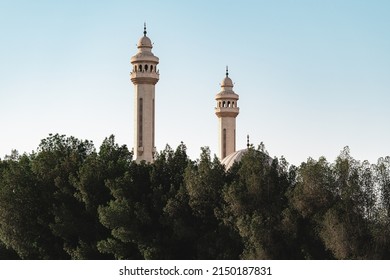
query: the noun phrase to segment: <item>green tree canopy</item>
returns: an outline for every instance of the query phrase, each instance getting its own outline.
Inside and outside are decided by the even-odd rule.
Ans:
[[[310,158],[299,166],[290,165],[285,158],[271,158],[261,144],[257,149],[249,147],[242,159],[227,170],[216,157],[212,157],[208,147],[202,148],[199,159],[194,161],[188,158],[186,146],[182,143],[174,150],[169,146],[155,155],[154,163],[137,163],[126,146],[117,144],[114,136],[107,137],[97,151],[91,141],[55,134],[42,140],[36,152],[20,155],[15,151],[0,162],[0,259],[263,259],[390,259],[390,157],[381,158],[374,164],[354,159],[346,146],[333,163],[324,158],[314,159]]]

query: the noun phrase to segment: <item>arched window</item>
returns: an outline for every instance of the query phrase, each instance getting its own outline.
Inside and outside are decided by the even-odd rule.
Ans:
[[[142,65],[139,65],[139,71],[142,72]]]
[[[137,65],[134,65],[134,72],[137,72]]]
[[[150,71],[153,72],[153,65],[150,66]]]
[[[231,104],[229,100],[227,103],[227,107],[231,107]]]
[[[233,109],[235,106],[235,102],[233,100],[232,105]]]
[[[222,106],[223,107],[225,107],[225,101],[223,101]]]
[[[145,71],[148,71],[148,65],[145,65]]]

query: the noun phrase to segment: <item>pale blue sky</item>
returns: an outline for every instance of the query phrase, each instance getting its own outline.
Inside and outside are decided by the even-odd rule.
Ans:
[[[182,141],[187,145],[189,154],[194,159],[198,157],[202,146],[209,146],[213,154],[217,152],[218,142],[217,119],[214,113],[215,98],[227,64],[239,98],[240,113],[237,119],[237,149],[245,148],[247,133],[255,146],[263,141],[271,156],[285,156],[290,163],[299,164],[310,156],[316,158],[322,155],[332,162],[343,147],[349,145],[355,159],[376,161],[378,157],[390,155],[390,1],[333,0],[323,1],[284,0],[278,1],[86,1],[0,1],[0,158],[16,149],[20,152],[32,152],[49,133],[58,133],[94,141],[97,149],[105,137],[114,134],[119,144],[133,145],[133,86],[129,80],[130,57],[136,53],[136,43],[142,35],[144,21],[147,21],[148,35],[154,44],[154,54],[160,58],[160,80],[156,87],[156,144],[159,151],[168,143],[174,148]]]

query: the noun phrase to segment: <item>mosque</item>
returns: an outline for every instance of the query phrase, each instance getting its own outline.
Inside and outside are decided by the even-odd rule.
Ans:
[[[152,53],[153,46],[151,41],[147,36],[146,26],[145,24],[143,35],[139,40],[137,45],[138,51],[135,55],[131,57],[132,70],[130,74],[131,81],[134,85],[134,147],[133,149],[136,162],[146,161],[152,163],[156,152],[155,143],[155,86],[159,80],[159,71],[157,66],[159,62],[159,58]],[[227,169],[231,167],[235,161],[239,161],[247,149],[236,151],[236,118],[239,113],[238,101],[239,97],[233,90],[233,83],[226,67],[226,75],[221,84],[221,91],[215,96],[216,104],[215,113],[218,118],[219,126],[219,157],[222,163]]]

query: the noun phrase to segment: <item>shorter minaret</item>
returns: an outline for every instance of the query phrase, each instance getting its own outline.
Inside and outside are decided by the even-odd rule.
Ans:
[[[217,94],[215,98],[217,102],[217,106],[214,111],[219,119],[219,154],[221,160],[230,154],[236,152],[236,118],[239,113],[239,110],[237,102],[239,97],[233,90],[233,81],[229,78],[228,67],[226,67],[226,76],[221,84],[221,91]]]

